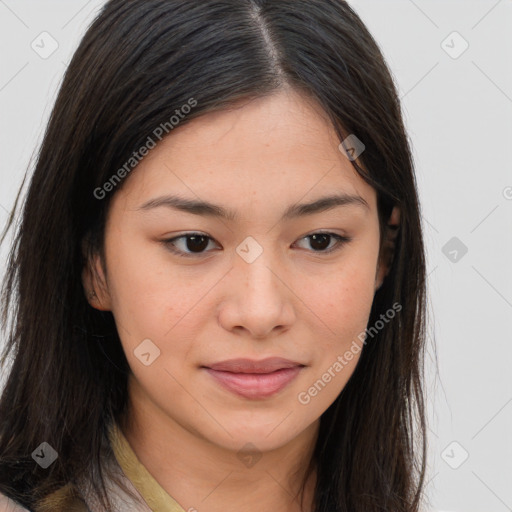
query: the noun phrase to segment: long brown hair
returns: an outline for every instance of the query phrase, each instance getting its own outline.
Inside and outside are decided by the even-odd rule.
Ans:
[[[126,411],[128,366],[111,313],[90,308],[84,293],[80,276],[88,255],[102,250],[105,220],[111,198],[123,183],[100,199],[97,192],[162,125],[170,132],[169,118],[193,97],[197,104],[180,120],[181,124],[211,111],[222,110],[242,98],[264,97],[287,85],[311,96],[324,108],[342,140],[353,133],[366,147],[354,169],[377,191],[380,223],[383,229],[394,204],[400,208],[401,216],[392,268],[374,298],[369,324],[374,325],[393,304],[403,305],[399,315],[382,327],[366,345],[353,375],[339,396],[321,417],[319,436],[312,461],[318,468],[314,512],[416,512],[420,507],[425,467],[426,429],[422,386],[425,333],[425,261],[417,191],[410,148],[402,117],[396,87],[376,42],[355,12],[342,0],[110,0],[85,34],[66,72],[44,138],[24,202],[20,224],[8,223],[16,229],[3,290],[3,325],[8,337],[2,365],[13,359],[0,402],[0,491],[26,507],[35,507],[37,502],[54,490],[87,475],[99,475],[93,484],[109,509],[99,461],[108,426]],[[30,454],[44,440],[58,452],[59,458],[46,470],[36,465]]]

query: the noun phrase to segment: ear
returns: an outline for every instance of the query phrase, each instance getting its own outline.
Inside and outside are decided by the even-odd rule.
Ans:
[[[377,291],[382,285],[385,278],[388,274],[390,270],[394,256],[397,237],[400,225],[400,210],[396,205],[392,211],[386,227],[380,252],[377,267],[375,283],[375,291]]]
[[[87,300],[93,308],[103,311],[111,311],[111,300],[100,255],[95,253],[94,255],[88,254],[84,248],[85,262],[82,272],[82,282]]]

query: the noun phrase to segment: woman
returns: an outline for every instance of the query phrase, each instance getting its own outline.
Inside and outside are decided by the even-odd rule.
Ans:
[[[353,10],[343,0],[206,0],[110,0],[87,31],[68,68],[48,126],[25,202],[10,259],[3,297],[4,319],[12,363],[0,404],[0,491],[11,505],[31,510],[169,510],[173,511],[268,510],[331,512],[420,511],[425,463],[425,426],[422,384],[425,302],[425,265],[419,208],[412,160],[395,87],[377,44]]]

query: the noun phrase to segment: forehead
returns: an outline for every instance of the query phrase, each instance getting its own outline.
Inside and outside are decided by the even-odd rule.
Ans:
[[[338,137],[325,112],[311,99],[290,90],[285,90],[267,97],[241,101],[228,109],[205,114],[177,127],[151,150],[132,173],[120,193],[132,206],[167,193],[178,193],[186,197],[227,204],[232,209],[243,210],[250,205],[267,208],[274,204],[290,204],[302,200],[311,200],[323,195],[338,192],[362,197],[372,209],[376,207],[375,191],[359,176],[346,156],[339,148]]]

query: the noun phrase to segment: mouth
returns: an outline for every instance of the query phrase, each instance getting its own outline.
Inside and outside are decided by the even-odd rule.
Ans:
[[[296,378],[306,365],[283,358],[268,358],[260,361],[245,359],[234,359],[217,363],[202,367],[221,387],[241,397],[251,399],[263,399],[274,395],[285,388],[288,384]]]

